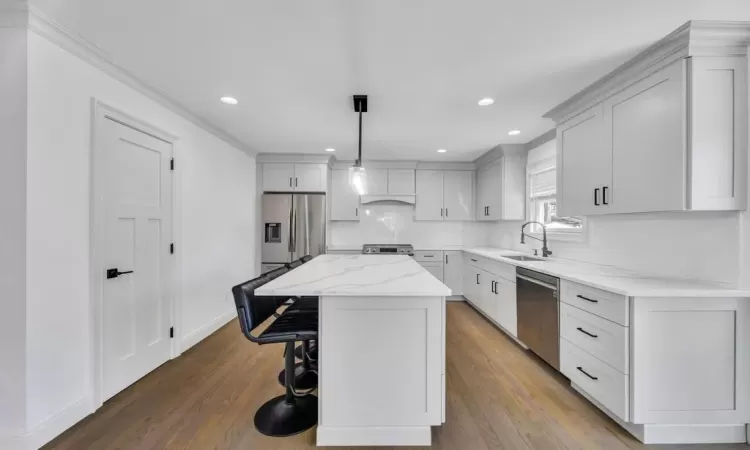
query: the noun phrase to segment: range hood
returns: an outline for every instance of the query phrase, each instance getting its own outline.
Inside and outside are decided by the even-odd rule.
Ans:
[[[408,195],[388,194],[372,195],[366,194],[360,196],[361,204],[383,203],[385,204],[394,203],[414,205],[416,202],[416,195]]]

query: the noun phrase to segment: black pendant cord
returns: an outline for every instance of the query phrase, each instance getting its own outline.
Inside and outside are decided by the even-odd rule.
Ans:
[[[362,160],[362,112],[360,109],[359,114],[359,135],[358,156],[358,162],[361,166]]]

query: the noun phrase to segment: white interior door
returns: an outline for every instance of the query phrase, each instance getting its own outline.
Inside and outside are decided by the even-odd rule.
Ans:
[[[109,119],[101,121],[100,136],[96,150],[96,170],[102,171],[95,186],[96,205],[100,205],[102,215],[101,230],[97,230],[101,251],[96,263],[102,274],[102,400],[108,399],[168,360],[171,354],[170,336],[171,302],[169,297],[171,224],[172,216],[172,179],[170,165],[173,145]],[[113,269],[124,274],[115,276],[106,272]]]

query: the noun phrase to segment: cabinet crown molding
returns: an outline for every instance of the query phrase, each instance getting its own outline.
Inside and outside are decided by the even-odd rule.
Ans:
[[[544,118],[552,119],[557,123],[563,122],[574,115],[589,108],[633,82],[659,70],[677,59],[695,56],[747,56],[750,40],[750,22],[698,21],[689,21],[594,83],[574,95],[566,101],[544,114]]]

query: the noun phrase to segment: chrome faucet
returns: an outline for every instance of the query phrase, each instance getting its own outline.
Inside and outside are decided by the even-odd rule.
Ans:
[[[521,230],[521,244],[525,244],[524,238],[527,237],[544,242],[543,243],[542,250],[542,256],[545,257],[552,255],[552,251],[548,249],[547,244],[546,228],[544,224],[534,221],[529,221],[522,225]],[[539,224],[543,230],[543,239],[540,239],[534,236],[523,233],[526,226],[534,223]]]

